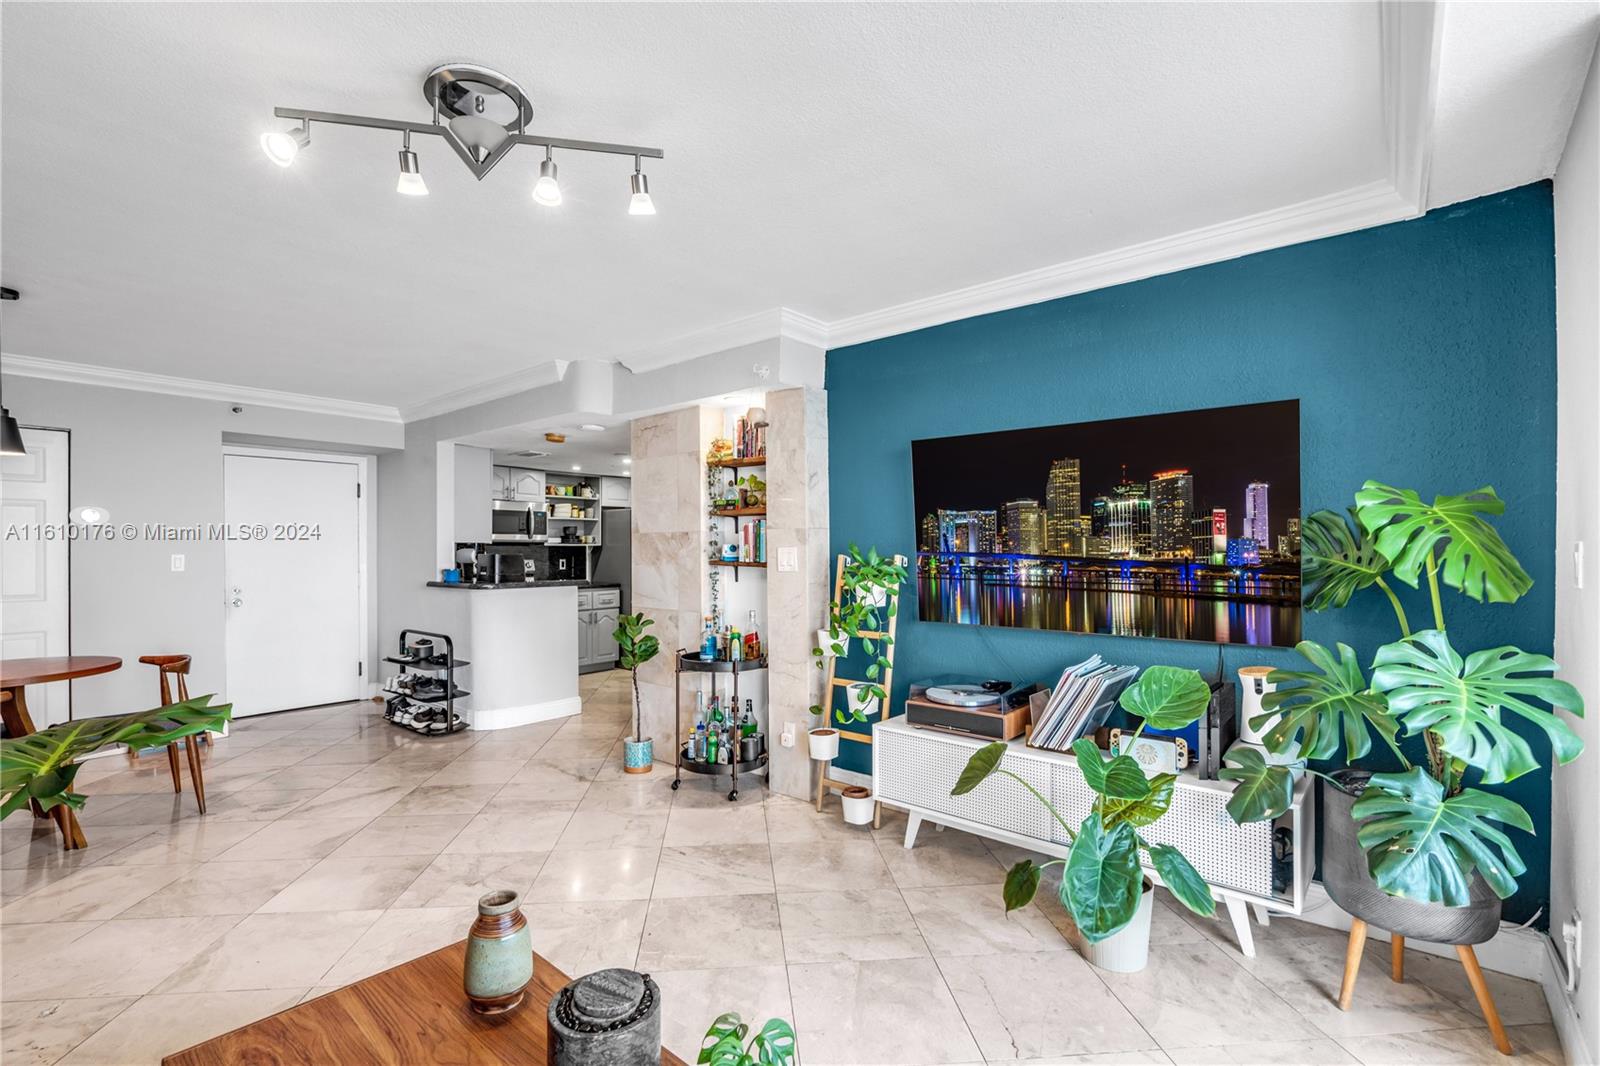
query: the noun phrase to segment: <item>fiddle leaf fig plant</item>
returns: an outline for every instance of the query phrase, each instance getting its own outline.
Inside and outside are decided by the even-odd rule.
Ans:
[[[1507,646],[1461,654],[1447,637],[1442,588],[1452,588],[1481,603],[1515,603],[1533,584],[1488,517],[1503,515],[1506,506],[1490,486],[1425,502],[1415,491],[1368,480],[1356,494],[1351,524],[1330,510],[1314,513],[1304,527],[1303,569],[1311,611],[1345,606],[1361,589],[1375,586],[1385,593],[1395,615],[1401,638],[1376,650],[1368,683],[1352,648],[1338,643],[1336,652],[1306,640],[1296,647],[1314,671],[1274,670],[1267,679],[1279,688],[1266,694],[1253,728],[1265,728],[1264,745],[1273,755],[1324,760],[1337,756],[1341,741],[1347,762],[1368,756],[1376,733],[1401,769],[1370,776],[1352,809],[1371,877],[1389,895],[1448,906],[1465,906],[1475,873],[1502,899],[1514,893],[1525,867],[1502,825],[1532,832],[1532,820],[1515,801],[1465,784],[1470,773],[1481,787],[1503,784],[1539,768],[1539,755],[1511,725],[1509,714],[1535,726],[1547,736],[1554,761],[1564,765],[1582,753],[1582,742],[1552,708],[1583,714],[1582,697],[1570,683],[1552,677],[1558,666],[1550,657]],[[1230,754],[1220,777],[1240,783],[1227,809],[1238,822],[1274,819],[1291,805],[1291,767],[1269,764],[1255,751]],[[1415,633],[1385,574],[1417,589],[1426,581],[1433,626]],[[1414,766],[1401,748],[1400,737],[1422,737],[1427,753],[1427,767]]]
[[[87,718],[54,725],[28,735],[0,740],[0,817],[8,816],[31,801],[47,811],[61,805],[81,810],[87,797],[71,790],[79,768],[78,759],[108,745],[120,743],[135,751],[167,744],[205,731],[220,731],[231,717],[231,704],[210,706],[212,695],[203,695],[156,709],[118,717]]]
[[[634,740],[642,740],[642,712],[638,676],[639,668],[655,658],[660,650],[658,638],[643,631],[655,623],[642,613],[619,615],[617,627],[612,635],[619,647],[619,662],[622,668],[630,671],[634,695],[635,719]]]
[[[827,630],[827,650],[820,646],[812,649],[815,664],[821,670],[829,656],[843,657],[849,639],[858,639],[869,658],[865,671],[866,683],[850,686],[845,709],[835,709],[834,714],[840,724],[866,721],[866,710],[874,700],[886,703],[889,695],[880,683],[892,665],[887,655],[894,639],[887,633],[887,622],[897,615],[900,589],[907,577],[907,560],[902,556],[881,556],[874,547],[865,554],[853,543],[843,569],[840,601],[830,603]],[[824,717],[827,710],[814,704],[809,713]]]
[[[951,791],[952,796],[970,793],[995,773],[1008,777],[1025,787],[1048,811],[1070,841],[1068,857],[1037,864],[1027,858],[1010,869],[1001,893],[1008,912],[1027,905],[1034,898],[1044,870],[1055,865],[1064,866],[1058,896],[1085,939],[1094,944],[1126,928],[1139,907],[1143,888],[1141,854],[1148,854],[1150,865],[1176,898],[1195,913],[1211,917],[1216,909],[1210,888],[1176,847],[1145,842],[1137,830],[1158,821],[1170,804],[1177,775],[1161,774],[1147,778],[1137,762],[1125,753],[1106,760],[1092,739],[1083,736],[1072,744],[1078,766],[1095,797],[1088,815],[1075,829],[1029,782],[1001,765],[1008,746],[1003,742],[989,743],[972,754]],[[1135,737],[1147,726],[1181,729],[1199,718],[1209,702],[1209,688],[1197,671],[1152,666],[1121,694],[1121,706],[1142,718]]]

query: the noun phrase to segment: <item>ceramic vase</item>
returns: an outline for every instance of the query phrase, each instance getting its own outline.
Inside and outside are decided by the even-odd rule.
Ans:
[[[625,738],[625,772],[635,774],[650,773],[653,765],[653,738],[638,740],[631,738]]]
[[[478,902],[479,915],[469,930],[464,970],[464,986],[473,1010],[478,1014],[495,1015],[509,1012],[521,1005],[533,974],[533,954],[527,921],[520,910],[520,895],[513,890],[497,890],[481,897]]]

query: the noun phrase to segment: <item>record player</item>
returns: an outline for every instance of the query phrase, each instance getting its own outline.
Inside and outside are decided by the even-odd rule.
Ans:
[[[946,677],[912,683],[905,706],[906,722],[914,727],[946,730],[993,740],[1010,740],[1023,734],[1028,720],[1028,696],[1039,688],[1034,684],[1019,686],[1004,680],[984,680],[961,677]]]

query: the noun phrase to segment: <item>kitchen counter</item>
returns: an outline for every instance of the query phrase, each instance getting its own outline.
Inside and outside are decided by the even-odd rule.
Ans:
[[[533,581],[490,583],[471,583],[432,581],[426,583],[427,587],[469,590],[486,590],[532,588],[567,587],[587,589],[621,588],[620,582],[596,582],[572,579],[566,580],[548,579]]]

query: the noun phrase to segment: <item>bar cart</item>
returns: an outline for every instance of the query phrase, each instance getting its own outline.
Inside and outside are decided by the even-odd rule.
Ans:
[[[712,763],[699,759],[686,759],[681,702],[682,686],[683,673],[708,673],[713,675],[712,690],[715,695],[716,675],[727,675],[730,679],[732,707],[738,708],[739,678],[741,674],[766,669],[767,660],[704,660],[695,652],[680,650],[676,654],[674,683],[675,723],[675,774],[671,788],[676,791],[680,786],[682,772],[711,776],[725,775],[730,777],[729,802],[738,800],[738,776],[755,772],[767,767],[769,756],[763,738],[762,749],[754,760]]]

